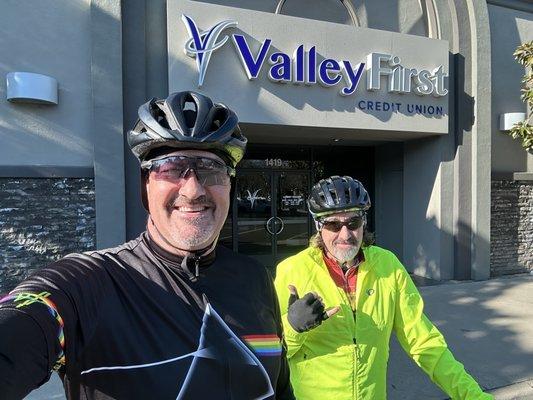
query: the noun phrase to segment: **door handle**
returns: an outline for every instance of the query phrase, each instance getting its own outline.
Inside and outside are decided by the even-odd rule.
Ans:
[[[280,228],[279,229],[276,233],[276,234],[280,234],[283,231],[284,227],[284,222],[281,218],[277,217],[276,218],[281,224]]]
[[[272,217],[268,219],[265,226],[266,226],[266,230],[267,230],[269,234],[274,235],[274,232],[271,230],[270,225],[271,223],[274,219],[274,217]]]
[[[276,216],[277,217],[272,217],[267,220],[266,225],[266,230],[272,235],[277,234],[279,234],[283,231],[284,227],[284,221],[280,218]],[[272,222],[274,222],[274,228],[279,220],[280,224],[280,226],[279,230],[277,229],[273,229],[271,226]]]

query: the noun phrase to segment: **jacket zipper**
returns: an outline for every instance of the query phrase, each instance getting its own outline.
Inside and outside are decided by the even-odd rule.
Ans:
[[[352,389],[353,396],[351,397],[355,400],[357,399],[357,369],[359,358],[359,352],[358,348],[357,339],[354,331],[352,333],[353,349],[353,353],[354,373],[352,379],[353,384]],[[356,329],[357,317],[357,311],[352,308],[352,304],[349,298],[347,293],[342,289],[342,296],[347,305],[349,306],[352,311],[352,316],[354,323],[354,329]]]
[[[353,391],[354,395],[353,398],[356,399],[358,398],[357,393],[357,373],[359,358],[359,348],[357,342],[356,336],[354,331],[353,344],[354,342],[354,363],[353,384]],[[354,326],[356,326],[357,320],[356,322],[357,318],[356,310],[352,310],[352,313],[354,321]]]

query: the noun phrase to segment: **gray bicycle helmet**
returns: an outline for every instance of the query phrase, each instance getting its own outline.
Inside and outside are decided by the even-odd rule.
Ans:
[[[157,149],[165,147],[211,151],[222,156],[233,168],[242,159],[247,143],[246,137],[242,135],[238,123],[238,119],[235,113],[224,105],[219,103],[213,103],[209,97],[192,91],[185,91],[170,94],[166,99],[158,99],[154,98],[139,107],[138,112],[138,120],[133,129],[128,132],[127,137],[129,146],[134,154],[141,162],[151,156]]]
[[[371,202],[368,193],[362,184],[358,181],[349,176],[333,176],[321,180],[313,186],[307,202],[309,210],[315,220],[330,214],[349,211],[367,211],[371,206]]]

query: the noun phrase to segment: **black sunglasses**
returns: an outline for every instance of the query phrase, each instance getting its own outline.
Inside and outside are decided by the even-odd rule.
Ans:
[[[327,220],[319,221],[319,226],[322,228],[332,232],[339,232],[343,226],[346,226],[348,230],[354,231],[358,229],[363,225],[365,218],[361,216],[357,216],[349,219],[345,221],[333,220]]]

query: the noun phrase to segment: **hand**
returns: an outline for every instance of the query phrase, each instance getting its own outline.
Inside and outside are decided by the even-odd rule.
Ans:
[[[340,310],[339,306],[326,310],[321,297],[315,292],[309,292],[300,300],[298,294],[296,287],[290,284],[288,288],[291,293],[288,302],[288,321],[295,331],[300,333],[305,332],[318,326],[325,320],[335,314]]]

